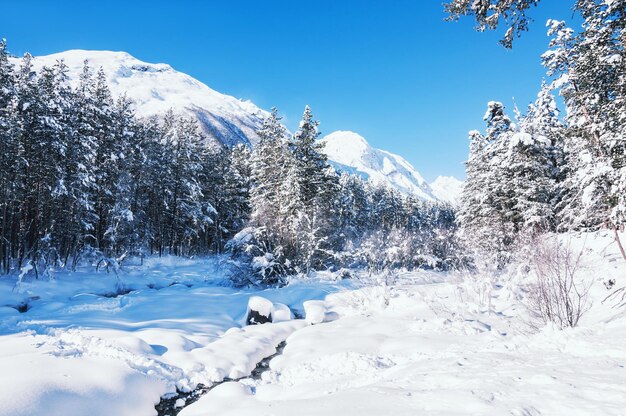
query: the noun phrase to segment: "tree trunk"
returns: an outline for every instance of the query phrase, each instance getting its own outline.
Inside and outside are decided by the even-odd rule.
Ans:
[[[613,228],[615,236],[615,240],[620,250],[622,256],[626,261],[626,252],[621,242],[619,235],[619,227],[616,225],[614,225]]]

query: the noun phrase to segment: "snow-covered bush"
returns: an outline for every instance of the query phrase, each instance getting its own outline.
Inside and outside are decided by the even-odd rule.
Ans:
[[[583,251],[575,251],[570,246],[559,241],[556,237],[552,238],[545,237],[536,240],[530,259],[531,269],[535,276],[535,281],[528,286],[527,305],[532,313],[544,323],[553,322],[562,328],[569,327],[575,327],[589,307],[589,301],[588,297],[589,287],[581,278],[581,272],[583,268],[581,263]]]
[[[231,253],[230,271],[231,279],[235,284],[241,286],[266,284],[277,285],[284,284],[286,275],[295,273],[291,261],[284,256],[282,246],[273,246],[268,238],[266,229],[262,227],[257,228],[247,227],[238,233],[227,243],[226,247]]]

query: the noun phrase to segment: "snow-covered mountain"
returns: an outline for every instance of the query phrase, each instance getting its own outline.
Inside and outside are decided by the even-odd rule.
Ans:
[[[464,186],[464,182],[450,176],[438,176],[430,185],[433,195],[438,199],[445,202],[456,205],[459,201]]]
[[[137,114],[141,117],[164,113],[170,109],[195,116],[206,133],[215,140],[230,146],[240,143],[254,143],[258,138],[255,132],[261,125],[268,113],[249,101],[244,101],[218,92],[190,76],[175,70],[169,65],[143,62],[124,52],[76,50],[70,50],[63,52],[34,58],[33,63],[36,70],[44,65],[51,66],[58,60],[63,60],[69,68],[69,75],[72,83],[77,84],[86,59],[95,73],[102,68],[107,78],[112,94],[118,96],[124,93],[135,102]]]
[[[254,145],[258,139],[257,132],[268,113],[251,102],[238,99],[218,92],[190,76],[175,70],[168,64],[143,62],[124,52],[79,50],[71,50],[33,58],[33,66],[37,70],[44,66],[51,66],[61,59],[68,65],[70,81],[75,86],[78,82],[86,60],[95,74],[102,67],[114,98],[124,94],[134,101],[137,114],[143,116],[162,114],[171,109],[176,112],[189,114],[197,118],[206,134],[211,138],[230,147],[240,143]],[[355,133],[347,131],[337,131],[321,139],[326,143],[325,151],[333,165],[340,170],[358,174],[374,183],[384,183],[406,194],[411,194],[428,201],[440,200],[453,201],[458,185],[452,177],[447,182],[435,181],[433,190],[414,167],[402,157],[370,146],[364,138]]]
[[[402,157],[383,150],[374,148],[359,134],[349,131],[337,131],[325,136],[321,141],[325,143],[324,151],[336,168],[342,171],[356,174],[375,184],[385,184],[405,194],[411,194],[428,201],[438,200],[429,185],[415,168]]]

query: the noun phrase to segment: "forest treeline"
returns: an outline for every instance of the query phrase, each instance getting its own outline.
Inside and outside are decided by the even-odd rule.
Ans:
[[[83,263],[116,268],[129,258],[167,254],[187,256],[228,253],[238,279],[244,282],[280,282],[284,275],[345,267],[367,267],[380,270],[390,267],[450,267],[453,263],[454,240],[443,238],[455,232],[454,210],[449,206],[424,202],[387,188],[373,186],[358,177],[335,172],[320,148],[318,126],[307,106],[297,133],[288,135],[274,109],[258,132],[261,141],[252,149],[240,146],[231,149],[209,144],[195,120],[171,112],[142,120],[134,114],[132,102],[125,97],[112,97],[104,72],[86,64],[77,83],[71,86],[66,65],[62,61],[34,72],[32,57],[27,54],[14,66],[3,40],[0,47],[0,266],[2,273],[28,271],[37,276],[61,269],[74,269]]]

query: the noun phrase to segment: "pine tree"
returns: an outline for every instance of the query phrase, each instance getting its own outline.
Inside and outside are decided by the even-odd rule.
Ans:
[[[38,142],[43,138],[39,133],[41,120],[38,116],[39,94],[36,75],[32,68],[32,57],[28,54],[24,54],[17,76],[16,128],[14,133],[17,144],[17,156],[15,184],[15,193],[18,204],[16,208],[14,257],[18,260],[16,265],[18,269],[34,258],[40,236],[39,229],[41,215],[39,201],[43,199],[42,168],[44,157],[42,153],[45,147],[45,142]]]
[[[494,30],[502,24],[506,25],[507,29],[500,43],[507,48],[511,48],[515,37],[519,36],[522,32],[527,30],[530,19],[527,15],[528,10],[532,7],[538,4],[540,0],[453,0],[444,4],[445,10],[449,15],[449,20],[458,20],[461,16],[468,15],[474,16],[476,21],[476,29],[481,32],[487,29]]]
[[[291,200],[288,215],[293,218],[290,231],[293,239],[297,246],[297,253],[296,258],[300,261],[301,269],[305,274],[313,269],[321,267],[324,260],[329,254],[330,239],[328,222],[331,204],[334,200],[334,193],[338,184],[336,175],[329,175],[327,157],[322,151],[323,144],[317,141],[319,135],[318,128],[319,122],[314,120],[310,107],[306,106],[299,129],[294,135],[290,145],[293,156],[293,165],[287,175],[288,184],[284,187],[283,200],[287,201]]]
[[[518,225],[522,220],[514,208],[516,204],[515,196],[511,182],[513,178],[507,164],[506,155],[513,132],[510,119],[504,112],[504,106],[498,102],[490,102],[484,118],[487,123],[487,133],[484,137],[475,131],[471,133],[470,157],[467,163],[467,180],[463,195],[459,217],[468,248],[492,260],[498,268],[503,267],[509,259],[510,249],[514,243]]]
[[[523,215],[524,228],[535,231],[545,231],[555,229],[555,212],[554,208],[559,202],[558,182],[563,179],[562,171],[564,162],[563,155],[563,148],[565,129],[558,116],[559,112],[555,100],[547,83],[543,82],[537,100],[529,106],[528,110],[520,122],[520,133],[514,135],[509,167],[515,174],[515,188],[518,195],[516,209]]]
[[[11,265],[10,261],[14,254],[11,242],[13,241],[12,228],[16,213],[15,208],[17,204],[14,186],[16,179],[15,173],[18,162],[18,144],[15,139],[16,135],[15,102],[17,98],[15,75],[13,65],[9,62],[6,42],[3,38],[0,42],[0,272],[8,273]]]
[[[207,227],[212,222],[207,214],[207,210],[203,203],[203,196],[200,183],[202,168],[200,156],[202,152],[202,141],[196,121],[182,116],[166,129],[166,140],[172,152],[170,169],[171,175],[168,192],[167,205],[169,206],[166,223],[167,246],[176,255],[188,253],[190,248],[199,236],[199,232]]]
[[[225,149],[217,153],[213,163],[213,179],[208,182],[212,184],[211,196],[211,204],[215,211],[212,217],[213,222],[210,227],[212,230],[214,250],[218,253],[222,252],[227,241],[242,229],[248,221],[250,213],[250,151],[245,145],[239,145],[231,150]]]
[[[370,224],[368,220],[370,215],[367,190],[364,181],[357,176],[343,173],[339,181],[340,187],[337,213],[339,224],[338,228],[341,233],[341,237],[352,244],[357,243],[359,239]]]
[[[251,176],[252,188],[250,192],[251,212],[251,225],[258,227],[264,227],[273,234],[282,228],[281,219],[278,208],[282,204],[280,190],[285,179],[292,160],[286,140],[286,129],[281,125],[276,108],[273,108],[271,114],[265,121],[258,133],[260,140],[253,150],[251,158]]]

